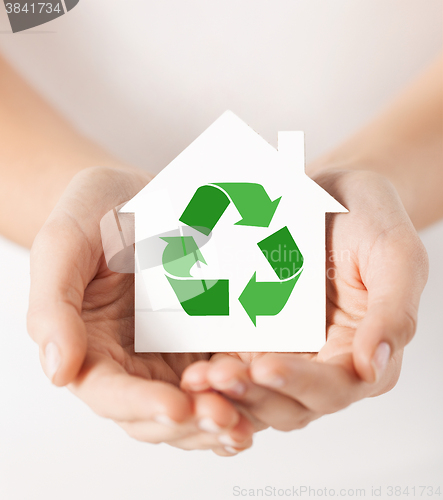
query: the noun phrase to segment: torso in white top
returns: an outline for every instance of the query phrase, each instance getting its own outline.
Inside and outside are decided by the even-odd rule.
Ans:
[[[394,95],[396,91],[439,53],[442,43],[442,0],[283,0],[163,1],[137,0],[82,0],[71,12],[48,24],[22,34],[0,34],[0,48],[39,89],[84,131],[127,160],[155,171],[160,170],[226,109],[231,109],[275,146],[278,130],[306,130],[308,160],[330,148],[369,118]],[[8,30],[6,14],[1,6],[0,31]]]

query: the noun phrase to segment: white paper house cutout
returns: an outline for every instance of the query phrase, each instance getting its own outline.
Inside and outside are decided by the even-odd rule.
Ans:
[[[278,152],[232,112],[227,111],[206,130],[141,191],[121,209],[119,213],[135,213],[136,269],[135,282],[135,351],[140,352],[227,352],[236,351],[317,352],[325,343],[325,310],[326,296],[325,259],[325,212],[348,212],[345,208],[305,174],[304,132],[278,132]],[[190,272],[195,279],[229,279],[229,316],[190,316],[184,311],[167,278],[162,263],[162,254],[167,244],[160,236],[185,234],[195,236],[207,265],[196,263]],[[271,200],[281,199],[268,228],[234,225],[242,218],[233,203],[229,205],[208,238],[178,221],[198,187],[215,183],[254,183],[263,185]],[[279,314],[271,316],[258,316],[255,326],[238,299],[255,272],[257,282],[278,282],[277,276],[256,243],[284,227],[288,228],[304,258],[303,270],[286,304]]]

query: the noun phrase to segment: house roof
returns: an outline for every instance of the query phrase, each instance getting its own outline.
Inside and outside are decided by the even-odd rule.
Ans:
[[[238,158],[237,162],[241,162],[244,157],[246,162],[249,154],[253,153],[255,158],[259,157],[265,163],[267,168],[279,167],[279,173],[284,180],[285,172],[297,173],[297,182],[303,183],[303,192],[307,200],[315,200],[315,208],[324,212],[347,212],[348,210],[344,207],[314,181],[305,174],[304,133],[290,131],[278,132],[278,151],[231,111],[226,111],[181,153],[143,189],[128,202],[119,212],[124,213],[132,213],[137,211],[137,206],[143,199],[145,191],[149,185],[149,190],[160,184],[164,186],[174,181],[174,169],[195,163],[194,160],[205,155],[208,163],[217,162],[217,151],[225,151],[231,148],[233,157]]]

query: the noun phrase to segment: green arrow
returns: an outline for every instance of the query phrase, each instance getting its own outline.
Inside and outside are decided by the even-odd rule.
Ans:
[[[213,186],[201,186],[196,191],[179,220],[183,223],[193,228],[206,235],[209,235],[228,206],[230,201],[224,192]]]
[[[272,202],[262,185],[253,183],[220,183],[198,187],[196,191],[179,220],[183,223],[208,236],[228,206],[230,198],[243,218],[235,224],[251,226],[268,227],[273,217],[281,198],[281,197]]]
[[[288,279],[296,274],[303,265],[304,259],[287,226],[286,226],[258,243],[259,247],[280,280]]]
[[[256,316],[273,316],[279,314],[286,304],[299,277],[302,271],[289,280],[278,282],[256,282],[256,272],[246,286],[239,298],[240,302],[255,326],[256,326]]]
[[[180,221],[206,235],[212,231],[231,201],[232,201],[243,218],[235,224],[262,227],[269,227],[281,197],[272,202],[262,185],[253,183],[219,183],[199,187],[181,216]],[[255,272],[238,299],[256,327],[256,316],[276,316],[285,306],[302,271],[303,257],[286,225],[281,229],[257,244],[281,281],[277,282],[257,282]],[[179,280],[167,277],[184,310],[190,315],[202,316],[215,315],[229,315],[229,280]],[[163,255],[163,265],[170,275],[181,277],[190,277],[190,270],[197,260],[204,261],[193,238],[189,237],[184,238],[170,237],[163,239],[169,243]]]
[[[169,277],[167,278],[173,289],[185,312],[191,316],[210,316],[214,315],[221,316],[225,316],[229,315],[229,280],[179,280]]]
[[[180,235],[175,237],[162,237],[161,239],[167,242],[168,244],[163,252],[162,261],[164,269],[171,275],[179,277],[191,277],[190,270],[198,260],[199,261],[206,265],[205,260],[192,236],[181,237]]]
[[[239,212],[242,219],[235,224],[240,225],[264,227],[268,227],[273,217],[281,198],[272,201],[262,185],[253,183],[217,183],[216,185],[225,191],[229,196]]]

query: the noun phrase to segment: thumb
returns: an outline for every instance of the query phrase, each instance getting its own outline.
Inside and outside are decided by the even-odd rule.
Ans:
[[[408,234],[397,245],[385,241],[383,249],[373,249],[368,267],[363,280],[368,292],[368,308],[365,316],[357,328],[353,343],[353,358],[356,371],[363,380],[370,383],[378,381],[384,372],[392,355],[406,346],[415,334],[420,296],[427,280],[428,268],[426,252],[418,236]]]
[[[27,320],[29,334],[39,346],[41,363],[48,378],[57,386],[62,386],[72,381],[78,373],[85,357],[87,344],[86,328],[81,316],[82,303],[84,291],[94,272],[94,261],[90,245],[80,227],[71,219],[56,210],[35,239],[31,252],[31,284],[29,306]]]

